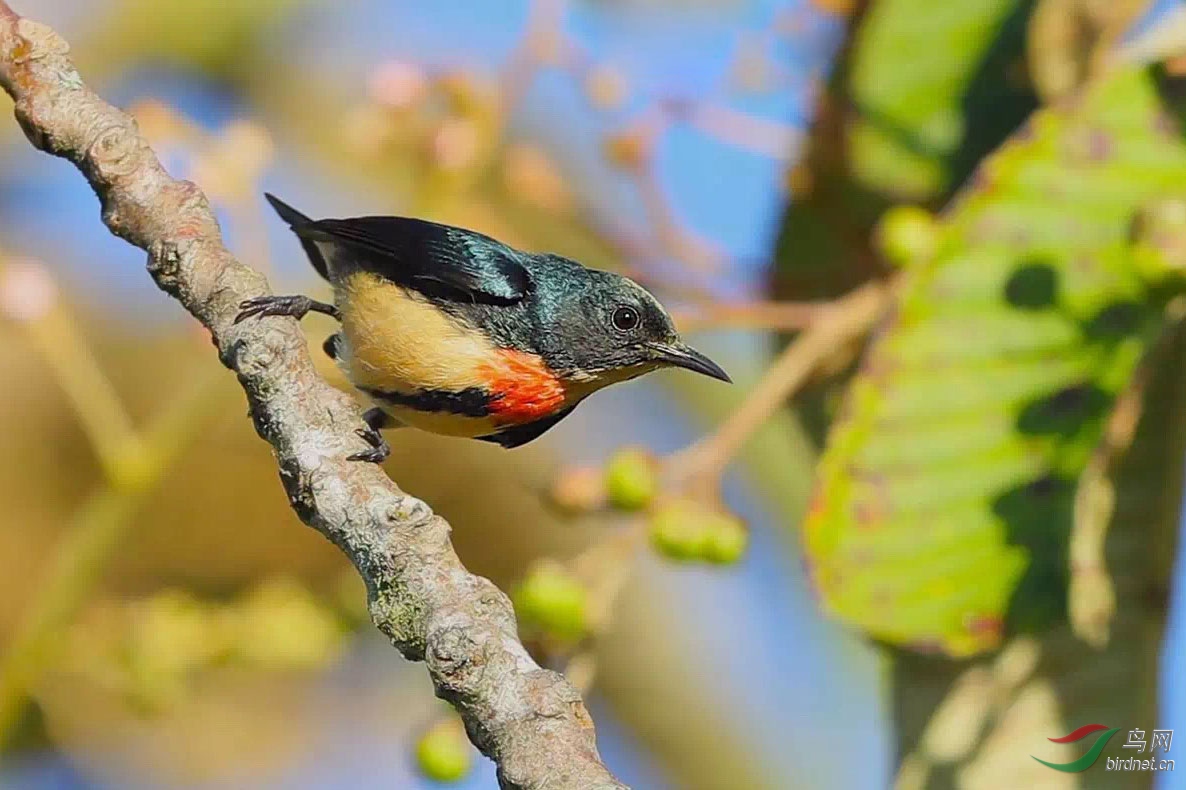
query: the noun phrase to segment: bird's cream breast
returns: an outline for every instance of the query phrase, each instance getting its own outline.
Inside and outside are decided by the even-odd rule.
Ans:
[[[353,383],[358,387],[407,393],[428,389],[456,391],[484,385],[480,375],[481,366],[494,356],[495,350],[490,341],[474,329],[465,326],[421,296],[368,272],[358,272],[351,275],[336,286],[336,300],[343,314],[342,333],[345,341],[341,361]]]

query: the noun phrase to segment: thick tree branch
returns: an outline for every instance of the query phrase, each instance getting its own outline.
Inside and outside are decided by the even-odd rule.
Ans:
[[[353,400],[318,378],[295,320],[283,317],[233,324],[240,300],[269,293],[264,276],[238,262],[226,249],[205,196],[192,184],[168,176],[130,118],[85,87],[67,55],[67,44],[48,27],[19,17],[0,0],[0,83],[16,102],[16,117],[30,141],[40,149],[75,163],[99,196],[104,223],[115,234],[148,252],[148,268],[155,281],[210,330],[224,364],[236,373],[246,393],[257,432],[274,447],[283,482],[297,515],[344,550],[366,581],[373,621],[408,659],[426,661],[437,693],[457,708],[476,747],[496,762],[503,788],[621,788],[599,760],[592,722],[576,690],[559,675],[538,667],[517,639],[513,610],[506,596],[487,580],[467,572],[451,549],[448,524],[419,500],[400,491],[377,466],[345,460],[364,446],[354,431],[363,426]]]

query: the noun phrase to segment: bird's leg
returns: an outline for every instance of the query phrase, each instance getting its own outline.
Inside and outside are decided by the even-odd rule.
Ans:
[[[373,407],[364,412],[363,419],[368,428],[357,430],[357,434],[370,446],[368,450],[348,456],[348,460],[381,463],[390,455],[390,447],[380,432],[383,428],[390,427],[393,421],[389,415],[378,407]]]
[[[339,321],[343,320],[340,311],[334,305],[314,300],[306,296],[272,296],[255,297],[239,304],[241,311],[235,319],[236,324],[250,317],[279,316],[290,316],[299,320],[309,312],[319,312],[330,316]]]

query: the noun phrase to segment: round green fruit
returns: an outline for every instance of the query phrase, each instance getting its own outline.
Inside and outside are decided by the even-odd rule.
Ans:
[[[526,626],[533,628],[565,641],[578,641],[587,631],[587,593],[582,584],[563,568],[549,564],[538,566],[530,572],[520,585],[513,596],[516,610]]]
[[[899,205],[891,208],[882,215],[876,227],[875,238],[878,250],[887,261],[896,266],[903,267],[928,259],[933,255],[938,242],[939,230],[935,217],[923,208],[909,205]]]
[[[469,773],[472,763],[472,753],[469,745],[456,722],[450,721],[435,726],[423,735],[417,743],[415,751],[418,768],[425,777],[438,782],[456,782],[462,779]]]
[[[605,489],[609,502],[616,508],[633,511],[640,510],[648,506],[653,500],[659,488],[658,473],[655,460],[647,451],[637,448],[626,448],[617,452],[610,460],[605,469]]]

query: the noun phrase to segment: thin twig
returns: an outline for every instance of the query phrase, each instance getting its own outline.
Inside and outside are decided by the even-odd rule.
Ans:
[[[507,61],[500,76],[500,92],[504,124],[511,112],[519,107],[543,65],[541,61],[541,49],[551,46],[561,50],[569,45],[563,29],[566,0],[532,0],[526,29]]]
[[[678,116],[700,131],[718,141],[768,158],[778,162],[796,161],[805,136],[804,130],[781,122],[753,115],[722,105],[699,102],[692,105]]]
[[[666,466],[676,481],[683,484],[694,483],[696,488],[706,491],[714,490],[724,469],[754,432],[772,416],[826,358],[840,347],[865,333],[883,312],[888,296],[888,287],[882,282],[872,282],[829,305],[812,325],[792,341],[737,410],[713,433],[677,454],[667,457]]]
[[[126,467],[139,465],[145,454],[145,447],[113,385],[97,361],[70,311],[61,303],[44,318],[27,324],[27,336],[52,373],[71,405],[109,481],[118,481]]]
[[[423,502],[400,491],[377,465],[349,461],[347,457],[363,448],[357,432],[363,425],[357,405],[318,376],[297,323],[286,317],[234,324],[240,301],[269,293],[263,276],[237,261],[225,247],[207,200],[196,186],[169,177],[128,115],[107,104],[86,87],[67,55],[68,46],[51,28],[21,18],[0,0],[0,84],[14,98],[16,117],[33,145],[76,164],[98,194],[106,223],[112,232],[149,253],[148,268],[157,283],[209,329],[223,362],[236,373],[246,393],[256,429],[275,449],[283,482],[295,512],[347,554],[367,584],[372,619],[408,659],[425,660],[438,694],[456,707],[475,746],[497,763],[499,782],[506,788],[620,788],[598,756],[592,722],[576,690],[559,674],[539,668],[519,642],[511,603],[490,581],[467,572],[451,549],[448,524]]]
[[[569,564],[574,574],[584,584],[588,599],[588,622],[591,633],[597,635],[605,631],[611,622],[612,611],[617,602],[620,593],[633,572],[641,549],[646,546],[646,520],[639,518],[611,530],[601,539],[570,560]]]

